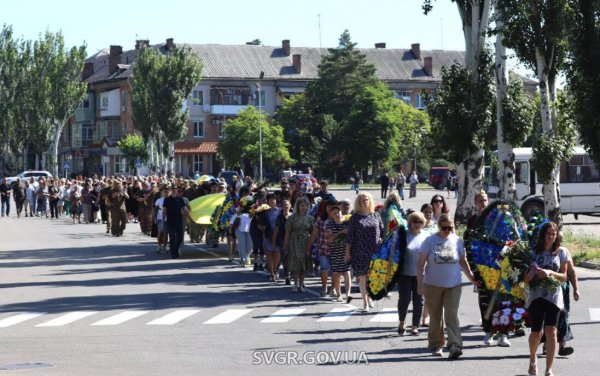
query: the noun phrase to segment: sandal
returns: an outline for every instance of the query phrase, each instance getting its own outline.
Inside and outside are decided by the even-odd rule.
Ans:
[[[532,376],[536,376],[537,374],[537,362],[530,362],[529,368],[528,371],[528,375]]]
[[[412,334],[410,335],[417,336],[419,335],[419,332],[417,328],[415,327],[413,327],[410,332]]]
[[[548,370],[545,372],[545,376],[554,376],[554,372],[553,374],[552,370]]]

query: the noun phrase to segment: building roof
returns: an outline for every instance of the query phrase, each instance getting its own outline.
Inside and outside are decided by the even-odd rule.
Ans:
[[[299,47],[291,47],[289,56],[281,47],[249,45],[189,44],[178,45],[188,47],[203,61],[203,79],[257,79],[261,71],[264,72],[264,79],[285,80],[313,80],[318,78],[318,66],[323,55],[327,54],[327,48]],[[440,81],[441,67],[464,61],[464,51],[429,50],[421,50],[421,59],[417,59],[408,49],[364,48],[358,50],[365,54],[369,62],[375,65],[378,77],[386,81]],[[118,71],[109,75],[109,49],[104,49],[89,57],[86,61],[94,63],[94,73],[84,81],[91,83],[108,80],[126,78],[132,75],[131,64],[136,60],[138,50],[123,51]],[[423,57],[433,57],[433,76],[426,75],[423,65]],[[293,57],[296,53],[301,56],[301,72],[297,73],[293,65]],[[164,52],[164,44],[158,44],[151,46]]]
[[[302,47],[291,47],[289,56],[281,46],[198,44],[177,44],[189,48],[203,61],[202,79],[258,79],[260,72],[264,72],[264,80],[299,81],[314,80],[318,78],[318,67],[324,54],[328,53],[328,48]],[[464,63],[464,51],[444,50],[421,50],[419,59],[409,49],[361,48],[357,50],[365,54],[368,61],[375,66],[378,78],[388,82],[401,81],[408,82],[438,82],[441,78],[441,70],[443,66],[448,67],[456,62]],[[109,49],[104,49],[85,60],[94,63],[94,73],[84,81],[91,83],[131,77],[133,73],[132,65],[137,57],[138,51],[132,50],[123,51],[120,63],[116,72],[109,74]],[[428,75],[424,68],[424,60],[427,56],[432,58],[432,74]],[[301,56],[301,70],[297,73],[293,65],[293,57],[296,53]],[[165,44],[157,44],[150,47],[165,52]],[[521,76],[525,84],[534,84],[537,82]]]
[[[175,154],[202,154],[217,153],[217,146],[218,142],[203,142],[199,143],[193,142],[184,142],[180,143],[175,143]]]

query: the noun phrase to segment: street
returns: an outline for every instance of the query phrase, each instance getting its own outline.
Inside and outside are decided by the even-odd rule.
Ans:
[[[0,308],[0,375],[219,375],[312,375],[319,374],[340,375],[372,373],[390,375],[417,373],[423,375],[525,375],[528,363],[527,337],[511,338],[512,348],[483,347],[476,296],[465,278],[460,310],[465,355],[455,362],[432,357],[427,349],[427,332],[423,327],[419,336],[397,336],[397,291],[392,292],[390,298],[375,302],[375,308],[367,314],[356,311],[361,302],[338,303],[319,296],[320,283],[317,278],[308,278],[306,293],[294,293],[282,282],[270,283],[266,274],[231,264],[227,260],[224,246],[209,249],[203,244],[185,244],[182,258],[175,260],[155,253],[155,240],[140,233],[138,224],[129,223],[124,237],[116,238],[106,234],[102,224],[74,225],[67,219],[16,218],[11,212],[11,218],[0,218],[0,254],[2,301]],[[574,355],[560,358],[555,362],[555,374],[595,375],[597,366],[596,348],[600,334],[600,272],[578,268],[582,300],[571,304]],[[433,191],[420,191],[416,199],[406,200],[405,206],[417,209],[432,197]],[[351,191],[334,191],[338,199],[355,197]],[[352,295],[359,297],[356,285]],[[542,372],[544,359],[538,360]]]

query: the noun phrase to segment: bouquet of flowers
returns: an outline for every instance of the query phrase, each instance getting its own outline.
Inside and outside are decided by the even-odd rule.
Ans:
[[[342,245],[346,243],[347,235],[343,234],[341,234],[334,239],[330,245],[338,247],[336,246]],[[350,219],[352,214],[348,214],[343,216],[340,224],[342,225],[344,230],[348,229]]]
[[[513,295],[521,300],[525,300],[525,292],[527,288],[524,283],[525,274],[532,269],[537,270],[541,268],[533,261],[528,243],[524,241],[508,241],[498,256],[496,263],[500,267],[501,273],[500,284],[501,282],[501,291]],[[529,282],[529,287],[536,287],[540,286],[549,289],[554,292],[560,286],[560,282],[552,276],[544,279],[535,279]]]
[[[523,301],[514,303],[509,300],[502,302],[502,308],[493,313],[492,320],[492,328],[494,333],[507,334],[523,328],[529,325],[528,320],[528,314],[524,307]]]

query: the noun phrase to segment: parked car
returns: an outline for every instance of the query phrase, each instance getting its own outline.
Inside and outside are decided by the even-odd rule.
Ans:
[[[24,171],[13,177],[7,177],[6,180],[11,186],[14,186],[18,178],[22,181],[29,180],[32,176],[36,182],[41,178],[46,178],[44,179],[52,178],[52,174],[48,171],[36,170],[27,170],[29,171]]]
[[[236,176],[239,178],[239,175],[237,171],[222,171],[218,174],[218,178],[224,178],[228,186],[231,186],[233,183],[233,177]]]
[[[456,174],[456,170],[449,167],[431,167],[429,174],[428,183],[430,185],[436,189],[444,189],[446,182],[446,176],[449,171],[453,178]]]
[[[297,174],[292,176],[288,180],[289,184],[296,190],[300,190],[306,193],[312,193],[314,186],[318,184],[317,179],[312,176],[313,175],[307,174]]]

